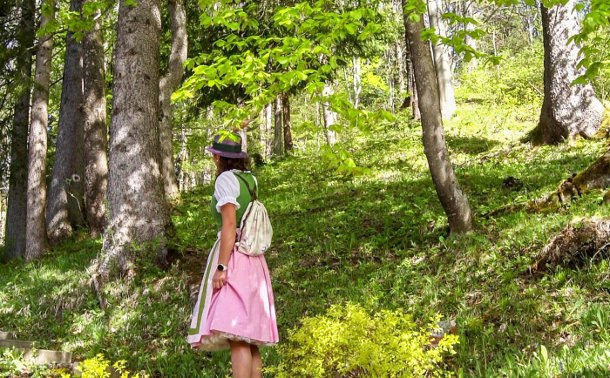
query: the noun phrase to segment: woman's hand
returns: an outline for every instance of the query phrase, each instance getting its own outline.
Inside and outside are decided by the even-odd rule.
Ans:
[[[226,283],[227,279],[227,272],[225,271],[221,271],[217,270],[214,275],[212,281],[214,290],[215,289],[220,289]]]

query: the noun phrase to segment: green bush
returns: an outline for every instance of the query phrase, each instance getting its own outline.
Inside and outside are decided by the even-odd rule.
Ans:
[[[400,377],[432,375],[449,375],[443,368],[443,357],[454,353],[453,346],[458,343],[457,335],[447,335],[434,347],[430,345],[430,335],[441,316],[432,317],[426,326],[418,328],[410,316],[400,311],[391,311],[385,310],[371,314],[357,304],[348,304],[344,306],[335,305],[331,307],[327,314],[303,319],[301,327],[289,332],[288,341],[278,349],[283,359],[277,367],[267,369],[281,377],[305,376],[310,377],[367,375],[371,376]]]

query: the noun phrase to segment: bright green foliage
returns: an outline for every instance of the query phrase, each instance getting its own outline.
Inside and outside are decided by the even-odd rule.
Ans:
[[[581,47],[580,51],[584,56],[578,65],[586,68],[585,74],[575,80],[574,83],[582,83],[591,82],[596,88],[598,94],[604,99],[608,97],[610,82],[610,3],[605,0],[591,0],[588,11],[583,19],[581,32],[573,37],[573,41]],[[581,3],[578,7],[579,10],[584,10],[584,6]]]
[[[123,360],[118,361],[113,364],[100,353],[94,357],[84,360],[80,366],[80,369],[82,373],[82,378],[110,378],[110,376],[124,378],[136,378],[143,377],[139,374],[131,375],[125,368],[125,361]],[[114,371],[113,375],[110,373]]]
[[[360,42],[379,34],[382,28],[373,20],[382,17],[371,9],[361,8],[343,12],[327,9],[326,2],[319,1],[313,4],[305,2],[289,7],[277,8],[273,14],[273,34],[262,36],[258,35],[265,30],[252,15],[258,14],[258,4],[252,3],[243,9],[228,6],[212,15],[203,14],[200,21],[203,27],[225,27],[230,31],[229,35],[216,41],[213,52],[189,60],[186,65],[194,74],[185,81],[182,88],[174,94],[173,100],[178,101],[193,97],[195,92],[206,86],[221,88],[237,86],[243,89],[247,98],[245,109],[221,100],[214,102],[215,108],[222,113],[232,126],[236,126],[245,118],[257,113],[280,93],[291,91],[296,88],[305,88],[311,93],[321,91],[325,80],[331,77],[340,65],[345,65],[343,58],[336,55],[337,47],[355,37]],[[245,37],[239,37],[244,33],[248,33]],[[207,8],[206,12],[215,12]]]
[[[392,311],[384,310],[371,314],[359,305],[349,303],[344,306],[336,305],[331,307],[326,315],[304,318],[300,327],[290,332],[286,343],[281,346],[279,351],[283,358],[278,367],[269,370],[276,373],[278,377],[294,377],[298,376],[317,377],[361,375],[382,377],[420,377],[426,375],[435,376],[443,374],[443,357],[454,353],[454,345],[458,343],[458,337],[454,335],[445,335],[435,347],[430,346],[430,335],[441,316],[432,317],[425,327],[418,327],[411,317],[401,311]]]

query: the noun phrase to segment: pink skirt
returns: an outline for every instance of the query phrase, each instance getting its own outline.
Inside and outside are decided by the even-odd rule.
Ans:
[[[208,258],[196,305],[194,310],[187,340],[192,347],[210,351],[230,348],[229,340],[245,341],[251,344],[269,346],[275,345],[279,341],[276,318],[273,293],[268,269],[264,255],[252,256],[241,253],[234,249],[228,263],[227,282],[220,290],[213,289],[212,279],[217,267],[221,240],[217,240],[212,249]]]

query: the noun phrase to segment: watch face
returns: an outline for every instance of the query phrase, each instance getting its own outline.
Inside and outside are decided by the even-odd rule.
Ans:
[[[217,268],[219,271],[223,271],[225,270],[225,266],[221,264],[219,264]]]

